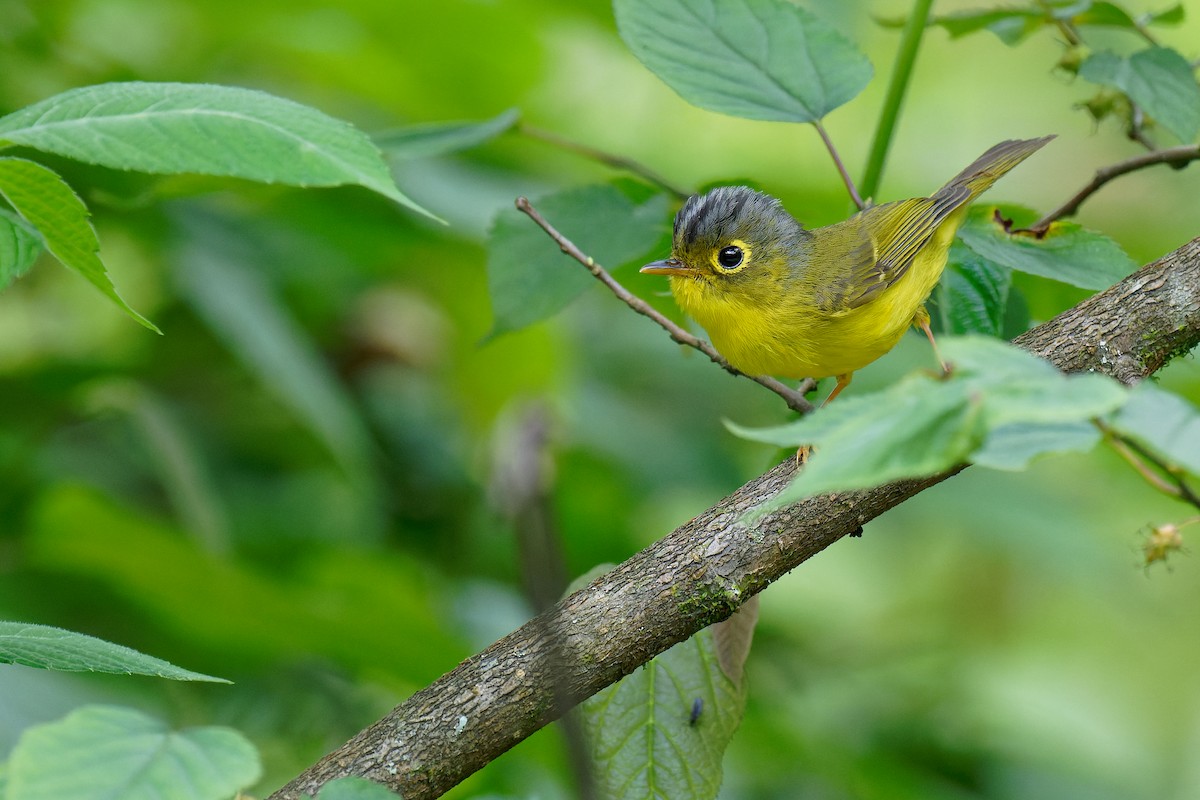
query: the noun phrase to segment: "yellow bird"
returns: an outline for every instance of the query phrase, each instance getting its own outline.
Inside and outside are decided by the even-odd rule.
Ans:
[[[1004,141],[991,148],[930,197],[909,199],[867,208],[843,222],[808,231],[772,197],[742,186],[722,187],[688,199],[675,217],[671,258],[646,265],[641,272],[668,275],[677,304],[706,329],[714,346],[732,366],[744,373],[794,378],[837,376],[837,384],[825,402],[831,401],[849,384],[853,373],[891,350],[911,325],[923,329],[937,353],[924,304],[942,274],[955,233],[965,217],[968,204],[994,182],[1054,137]]]

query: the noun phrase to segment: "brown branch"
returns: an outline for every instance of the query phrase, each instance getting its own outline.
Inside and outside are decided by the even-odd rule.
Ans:
[[[598,162],[607,166],[632,173],[682,200],[690,196],[691,192],[676,185],[648,167],[635,160],[568,139],[552,132],[520,122],[518,129],[521,133],[548,144]]]
[[[831,157],[848,192],[857,209],[863,210],[866,206],[853,180],[849,174],[834,144],[822,124],[818,121],[814,121],[813,124]]]
[[[563,252],[584,266],[622,301],[637,313],[647,317],[666,330],[672,340],[700,351],[732,375],[749,378],[780,396],[790,408],[802,414],[810,412],[813,407],[804,396],[804,392],[813,387],[807,380],[799,389],[793,389],[771,377],[746,375],[730,365],[710,343],[691,334],[618,283],[605,269],[552,226],[532,205],[525,197],[518,197],[515,206],[527,215],[555,241]]]
[[[1194,160],[1200,159],[1200,145],[1192,144],[1148,152],[1097,170],[1092,180],[1058,208],[1050,212],[1026,230],[1040,234],[1044,233],[1055,220],[1074,215],[1087,199],[1111,180],[1134,171],[1158,164],[1168,164],[1180,167]]]
[[[427,800],[438,796],[557,717],[560,699],[579,702],[632,671],[660,652],[733,613],[744,601],[818,552],[893,507],[963,468],[921,480],[902,481],[862,491],[817,496],[764,516],[747,515],[787,486],[795,469],[791,457],[692,520],[418,692],[272,795],[270,800],[298,800],[336,777],[362,775],[400,792],[408,800]],[[1200,241],[1199,237],[1109,289],[1018,338],[1015,343],[1068,371],[1104,372],[1130,384],[1200,343]]]

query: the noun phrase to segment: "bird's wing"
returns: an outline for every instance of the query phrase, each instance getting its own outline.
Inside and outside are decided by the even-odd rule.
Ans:
[[[895,202],[868,209],[842,225],[854,225],[853,244],[841,257],[844,262],[837,271],[843,278],[833,281],[829,291],[822,299],[822,304],[832,310],[848,310],[865,304],[902,277],[907,271],[916,255],[950,214],[970,198],[970,191],[964,186],[947,187],[932,197]]]

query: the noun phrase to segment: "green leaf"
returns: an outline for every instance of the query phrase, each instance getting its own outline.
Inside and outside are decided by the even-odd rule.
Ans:
[[[159,332],[158,328],[131,308],[117,293],[98,254],[99,242],[88,218],[89,214],[83,202],[63,179],[50,169],[26,159],[3,157],[0,161],[0,192],[21,217],[37,231],[43,245],[65,266],[79,273],[137,321],[151,330]]]
[[[1001,426],[989,431],[982,447],[971,454],[971,461],[976,465],[1000,470],[1017,471],[1025,469],[1034,461],[1044,456],[1068,452],[1086,452],[1091,450],[1100,439],[1101,434],[1093,423],[1085,421],[1053,423],[1014,423]]]
[[[1010,341],[1026,331],[1030,328],[1032,320],[1027,300],[1018,286],[1010,287],[1009,295],[1002,320],[1000,338]]]
[[[48,626],[4,621],[0,621],[0,662],[16,664],[45,669],[76,672],[99,672],[117,674],[154,676],[175,680],[229,683],[229,681],[180,668],[160,659],[149,656],[129,648],[86,635]]]
[[[1009,343],[979,336],[966,336],[947,339],[942,346],[945,355],[952,362],[953,378],[963,379],[989,387],[1027,379],[1050,380],[1062,377],[1062,373],[1049,362]]]
[[[1110,424],[1118,432],[1148,447],[1169,461],[1195,475],[1200,476],[1200,410],[1181,397],[1158,387],[1150,381],[1143,381],[1132,391],[1130,399],[1111,420]]]
[[[1012,278],[1008,268],[989,261],[956,240],[951,246],[949,261],[938,286],[937,303],[942,331],[955,335],[977,333],[998,337],[1002,330]]]
[[[0,207],[0,288],[5,287],[15,279],[26,273],[44,250],[41,239],[35,230],[20,216]]]
[[[318,793],[316,800],[396,800],[402,796],[379,784],[361,777],[342,777],[325,784]]]
[[[371,473],[371,438],[353,400],[322,357],[318,349],[271,290],[248,257],[229,242],[236,237],[221,226],[195,216],[189,221],[195,230],[194,241],[173,261],[175,279],[181,293],[234,353],[260,376],[264,386],[275,394],[317,435],[353,479],[368,480]],[[210,243],[200,247],[195,241]]]
[[[960,240],[979,256],[995,264],[1028,273],[1050,278],[1086,289],[1100,290],[1122,279],[1136,269],[1136,264],[1109,238],[1071,222],[1061,221],[1053,223],[1043,238],[1022,234],[1010,234],[994,219],[997,212],[1006,219],[1012,219],[1015,227],[1032,222],[1037,217],[1032,211],[1016,206],[978,205],[969,211],[967,220],[958,232]]]
[[[1083,62],[1079,70],[1080,76],[1094,83],[1116,87],[1125,93],[1151,117],[1184,142],[1192,142],[1200,131],[1200,86],[1187,59],[1173,49],[1161,47],[1151,47],[1124,58],[1112,52],[1095,53]]]
[[[301,186],[360,185],[424,214],[430,214],[399,191],[379,150],[366,135],[348,124],[309,107],[259,91],[204,84],[128,82],[103,84],[67,91],[0,118],[0,143],[16,144],[107,167],[161,174],[195,173]]]
[[[1132,16],[1124,9],[1111,2],[1092,2],[1086,10],[1070,16],[1071,22],[1077,25],[1083,25],[1115,27],[1137,31],[1139,26]]]
[[[702,800],[716,797],[722,780],[722,756],[742,718],[746,693],[720,669],[711,631],[706,629],[651,660],[643,667],[582,703],[583,722],[591,744],[599,797],[608,800],[632,798],[684,798]]]
[[[868,59],[832,26],[787,0],[763,0],[733,3],[720,0],[613,0],[618,31],[632,52],[654,73],[688,102],[713,111],[751,119],[813,123],[857,95],[868,83],[873,73]]]
[[[1045,361],[995,338],[971,336],[944,338],[941,349],[953,366],[950,379],[937,379],[919,372],[879,393],[847,397],[796,422],[774,428],[751,430],[729,426],[739,436],[782,446],[813,445],[815,450],[795,481],[770,504],[775,507],[819,493],[870,487],[896,479],[928,476],[979,458],[981,463],[1007,469],[1020,468],[1042,454],[1077,449],[1095,442],[1095,436],[1083,436],[1078,424],[1112,412],[1129,398],[1126,389],[1114,380],[1095,374],[1065,375]]]
[[[522,212],[508,208],[496,216],[489,234],[487,270],[494,321],[490,337],[519,329],[556,313],[597,280],[582,266],[563,254],[558,246]],[[570,189],[536,200],[533,205],[552,225],[599,263],[611,269],[639,257],[647,257],[667,233],[667,198],[659,193],[639,198],[613,184]]]
[[[510,109],[493,118],[482,122],[457,122],[410,126],[376,134],[373,138],[376,144],[388,155],[396,159],[412,159],[439,156],[478,146],[513,128],[519,120],[520,116],[518,109]]]
[[[1185,12],[1182,2],[1162,11],[1150,13],[1146,19],[1147,24],[1167,26],[1176,26],[1182,23],[1185,18]]]
[[[953,39],[987,29],[1010,46],[1018,44],[1022,40],[1050,22],[1042,11],[1030,9],[1013,8],[976,11],[966,11],[937,16],[931,24],[942,27]]]
[[[970,453],[985,439],[980,403],[968,394],[965,382],[939,381],[925,374],[912,375],[879,394],[844,398],[788,427],[787,436],[774,436],[767,440],[782,446],[810,444],[815,450],[793,482],[772,502],[774,507],[826,492],[864,488],[903,478],[932,475],[966,461]],[[734,432],[747,438],[763,439],[735,426]]]
[[[191,728],[178,732],[168,731],[162,723],[132,709],[104,706],[84,706],[59,721],[31,727],[21,737],[10,755],[8,797],[23,800],[164,800],[225,800],[258,780],[262,772],[258,756],[251,743],[233,729],[214,727]]]

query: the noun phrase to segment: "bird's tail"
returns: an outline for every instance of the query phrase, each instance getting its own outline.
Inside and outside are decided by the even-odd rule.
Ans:
[[[947,195],[959,195],[964,187],[970,193],[964,202],[969,202],[986,190],[997,180],[1055,137],[1054,134],[1040,138],[1023,140],[1007,140],[994,145],[950,181],[936,193],[935,197]]]

